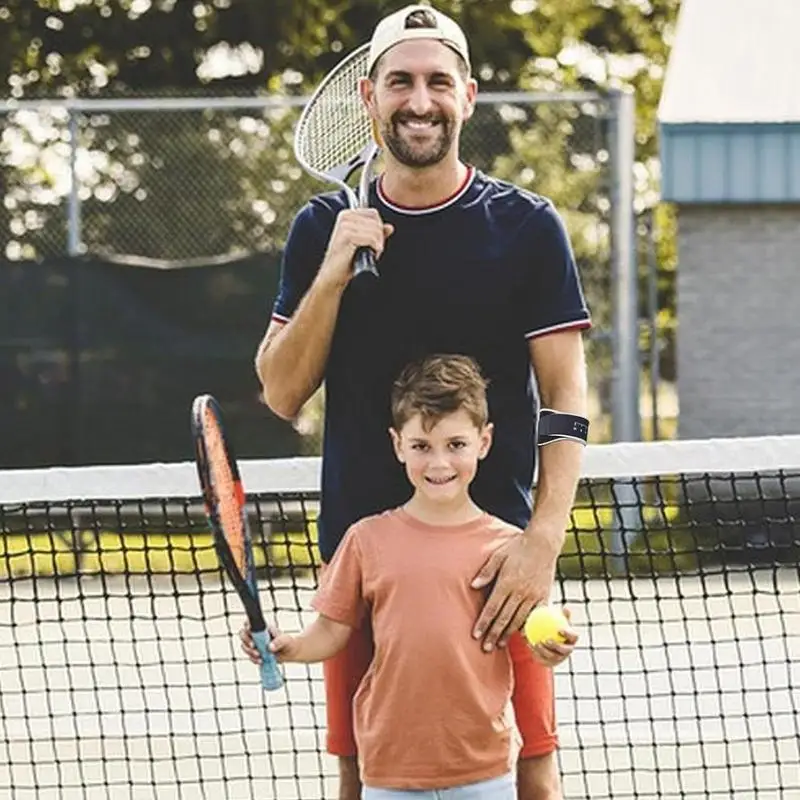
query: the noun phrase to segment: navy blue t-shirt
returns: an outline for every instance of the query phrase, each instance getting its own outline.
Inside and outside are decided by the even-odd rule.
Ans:
[[[548,200],[471,169],[465,184],[452,198],[431,209],[404,209],[390,202],[375,183],[371,204],[395,229],[378,264],[380,278],[364,274],[351,281],[343,296],[324,378],[326,395],[319,546],[323,560],[329,561],[349,526],[359,519],[405,502],[411,495],[410,485],[394,454],[389,435],[391,386],[403,367],[411,361],[435,353],[460,353],[476,358],[488,382],[490,418],[495,427],[494,442],[472,485],[472,497],[484,510],[522,528],[529,522],[535,453],[536,401],[530,361],[529,339],[559,330],[589,327],[589,317],[570,245],[562,221]],[[342,192],[314,197],[296,216],[285,249],[280,288],[273,310],[274,320],[289,321],[322,262],[336,215],[347,205]]]

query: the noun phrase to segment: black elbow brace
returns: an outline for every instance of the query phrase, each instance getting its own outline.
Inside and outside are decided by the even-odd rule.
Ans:
[[[555,411],[551,409],[541,409],[538,422],[538,437],[537,442],[538,446],[543,446],[559,440],[571,440],[586,445],[588,440],[589,422],[587,418],[568,413]]]

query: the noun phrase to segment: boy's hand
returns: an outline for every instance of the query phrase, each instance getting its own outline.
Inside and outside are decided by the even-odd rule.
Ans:
[[[271,640],[269,644],[270,651],[275,654],[276,660],[280,663],[294,660],[299,649],[299,642],[297,637],[280,632],[277,628],[267,625]],[[241,649],[252,662],[260,665],[262,660],[260,655],[253,641],[250,624],[246,622],[239,633],[241,641]]]
[[[247,621],[240,630],[239,635],[241,642],[241,648],[245,655],[254,663],[260,665],[262,661],[260,654],[253,641],[250,624]]]
[[[553,668],[565,661],[572,653],[579,638],[577,631],[571,625],[566,629],[559,631],[566,639],[565,643],[550,640],[534,645],[528,644],[536,659],[545,666]],[[563,611],[565,617],[571,621],[571,612],[565,607]]]
[[[270,634],[272,639],[269,644],[269,648],[279,663],[297,661],[300,650],[300,641],[298,637],[282,633],[276,629],[269,627]]]

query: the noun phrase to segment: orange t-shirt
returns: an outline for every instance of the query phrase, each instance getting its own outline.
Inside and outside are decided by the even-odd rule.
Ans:
[[[520,531],[487,513],[469,523],[453,526],[433,526],[416,519],[400,508],[361,520],[351,527],[323,576],[313,607],[321,614],[341,623],[356,627],[366,613],[371,615],[375,648],[373,660],[354,698],[354,725],[363,782],[369,786],[402,789],[437,789],[485,780],[502,775],[511,769],[516,736],[510,704],[513,669],[506,649],[485,653],[471,634],[484,602],[484,591],[472,589],[469,584],[494,549]]]

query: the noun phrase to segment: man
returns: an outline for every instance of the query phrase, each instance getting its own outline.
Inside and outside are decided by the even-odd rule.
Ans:
[[[590,325],[569,243],[561,221],[549,201],[483,175],[459,160],[459,136],[474,109],[477,87],[470,75],[469,45],[457,23],[427,6],[410,6],[381,20],[371,40],[370,77],[360,85],[362,99],[378,127],[384,146],[384,172],[372,188],[370,209],[349,210],[342,192],[315,197],[297,214],[287,242],[280,289],[271,322],[255,358],[266,404],[281,417],[292,420],[324,380],[326,388],[320,539],[321,558],[328,563],[348,527],[358,519],[404,503],[411,491],[395,460],[389,436],[391,382],[406,364],[431,353],[461,353],[475,358],[488,379],[490,412],[495,424],[495,442],[472,487],[479,506],[526,531],[496,552],[474,579],[475,589],[493,586],[472,634],[486,650],[508,645],[515,668],[514,708],[523,741],[517,773],[519,800],[557,800],[561,795],[557,766],[552,673],[536,662],[517,633],[531,610],[549,597],[579,474],[582,444],[562,439],[542,448],[535,504],[531,515],[537,411],[531,366],[543,407],[574,415],[586,415],[586,379],[581,330]],[[340,800],[357,800],[360,790],[352,723],[351,699],[372,657],[370,634],[352,635],[346,651],[325,664],[329,751],[340,758]],[[353,257],[360,247],[370,247],[378,257],[379,278],[364,274],[351,282]]]

